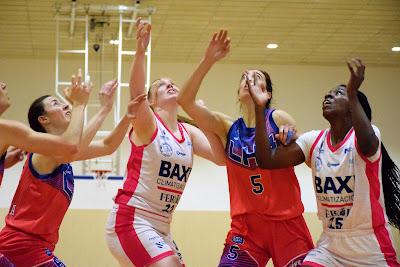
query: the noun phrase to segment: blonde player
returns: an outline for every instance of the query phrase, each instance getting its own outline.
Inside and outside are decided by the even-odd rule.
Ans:
[[[218,158],[212,146],[221,146],[216,138],[208,140],[200,130],[189,124],[178,122],[177,117],[178,104],[177,100],[179,89],[170,78],[161,78],[152,83],[148,96],[148,101],[143,101],[137,110],[137,116],[132,122],[132,129],[129,135],[131,146],[131,153],[127,165],[127,176],[122,188],[118,190],[115,200],[115,206],[110,215],[106,230],[106,238],[109,249],[122,266],[150,266],[154,267],[163,266],[174,267],[184,265],[181,254],[170,233],[170,225],[173,213],[179,202],[192,169],[193,153],[219,164],[224,164],[224,157]],[[136,52],[132,67],[130,79],[130,92],[132,98],[144,93],[145,89],[144,56],[146,48],[149,42],[151,25],[139,21],[137,27],[137,41]]]

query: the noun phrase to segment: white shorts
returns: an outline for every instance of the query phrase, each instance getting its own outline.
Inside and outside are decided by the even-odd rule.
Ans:
[[[118,260],[121,266],[135,266],[137,267],[148,266],[168,256],[176,255],[184,267],[184,265],[181,254],[178,249],[170,233],[170,224],[156,220],[145,215],[147,211],[141,211],[132,207],[115,205],[110,214],[106,227],[106,241],[109,248],[114,257]]]
[[[367,232],[355,234],[345,233],[337,233],[323,232],[316,246],[316,248],[310,251],[303,261],[303,265],[319,267],[324,266],[355,266],[353,267],[362,266],[372,266],[376,267],[381,266],[394,266],[399,267],[400,265],[397,261],[396,254],[390,236],[390,232],[386,242],[379,242],[374,232]],[[385,232],[384,226],[380,231]]]

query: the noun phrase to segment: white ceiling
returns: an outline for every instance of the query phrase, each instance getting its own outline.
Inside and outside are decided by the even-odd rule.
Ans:
[[[361,57],[369,65],[391,66],[400,67],[400,52],[395,53],[390,50],[394,46],[400,46],[400,0],[235,0],[141,0],[141,7],[155,6],[156,11],[152,18],[153,29],[152,60],[170,62],[196,62],[200,59],[212,33],[220,28],[228,28],[232,41],[231,53],[224,62],[229,63],[274,64],[341,64],[349,57]],[[69,9],[70,1],[34,0],[0,0],[0,57],[55,57],[55,18],[57,2],[64,9]],[[78,4],[132,5],[136,1],[116,0],[77,0]],[[83,37],[84,28],[82,24],[76,23],[74,39],[66,38],[65,44],[76,48]],[[118,26],[115,22],[103,29],[105,40],[117,35]],[[97,27],[91,35],[91,43],[99,41],[99,34],[103,28]],[[268,42],[278,43],[280,48],[272,50],[265,47]],[[68,36],[68,23],[61,26],[61,35]],[[106,11],[103,15],[113,17],[111,13]],[[112,50],[107,40],[108,54]]]

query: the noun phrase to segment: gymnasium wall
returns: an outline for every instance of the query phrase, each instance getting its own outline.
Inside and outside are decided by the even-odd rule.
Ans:
[[[247,67],[265,69],[270,73],[274,87],[273,98],[273,105],[290,113],[297,120],[299,131],[322,128],[328,126],[321,114],[322,98],[327,91],[336,85],[348,81],[348,72],[346,66],[311,66],[287,65],[255,66],[220,64],[215,67],[206,78],[199,95],[210,108],[224,112],[232,116],[237,116],[239,108],[236,102],[236,93],[240,76]],[[196,157],[192,174],[172,224],[172,231],[183,254],[188,266],[215,266],[219,258],[226,233],[229,227],[229,197],[225,169]],[[106,247],[104,240],[104,226],[107,219],[108,211],[112,206],[112,198],[122,181],[112,181],[76,180],[74,200],[61,228],[60,240],[56,253],[70,266],[117,266]],[[52,94],[54,86],[54,59],[7,58],[0,60],[0,79],[8,84],[9,92],[13,105],[2,117],[25,121],[28,107],[34,98],[44,94]],[[397,139],[399,113],[395,108],[400,97],[400,69],[369,66],[367,61],[366,78],[362,89],[368,96],[372,106],[374,123],[381,129],[383,139],[393,159],[400,165],[400,146]],[[315,198],[309,169],[302,165],[296,168],[306,212],[306,218],[314,239],[317,240],[321,230],[321,225],[315,214],[316,209]],[[181,85],[195,67],[195,64],[166,63],[154,62],[152,66],[151,80],[164,75],[171,78]],[[4,217],[18,182],[21,164],[6,172],[0,192],[0,219]],[[62,66],[62,75],[66,80],[81,63],[75,59],[65,60]],[[121,147],[121,168],[124,169],[129,151],[128,144],[125,140]],[[99,75],[94,71],[99,69],[99,62],[93,61],[91,75],[93,82],[99,80]],[[124,82],[127,82],[129,62],[124,63]],[[76,175],[81,173],[80,163],[74,165]],[[400,250],[399,234],[395,232],[397,249]],[[103,82],[114,76],[110,73],[103,76]],[[115,66],[109,62],[105,66],[115,71]],[[124,89],[123,95],[127,96],[128,92]],[[125,98],[122,106],[126,106]]]

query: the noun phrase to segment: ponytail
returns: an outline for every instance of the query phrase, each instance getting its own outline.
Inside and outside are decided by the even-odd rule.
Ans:
[[[400,170],[390,157],[385,147],[382,142],[381,146],[382,156],[382,181],[384,197],[385,201],[386,213],[388,217],[390,224],[396,228],[400,230]]]
[[[390,224],[394,227],[400,230],[400,170],[390,157],[383,143],[381,143],[382,159],[382,184],[385,203],[386,213]],[[358,99],[367,117],[371,122],[372,115],[371,108],[368,101],[366,95],[359,91],[357,93]]]

